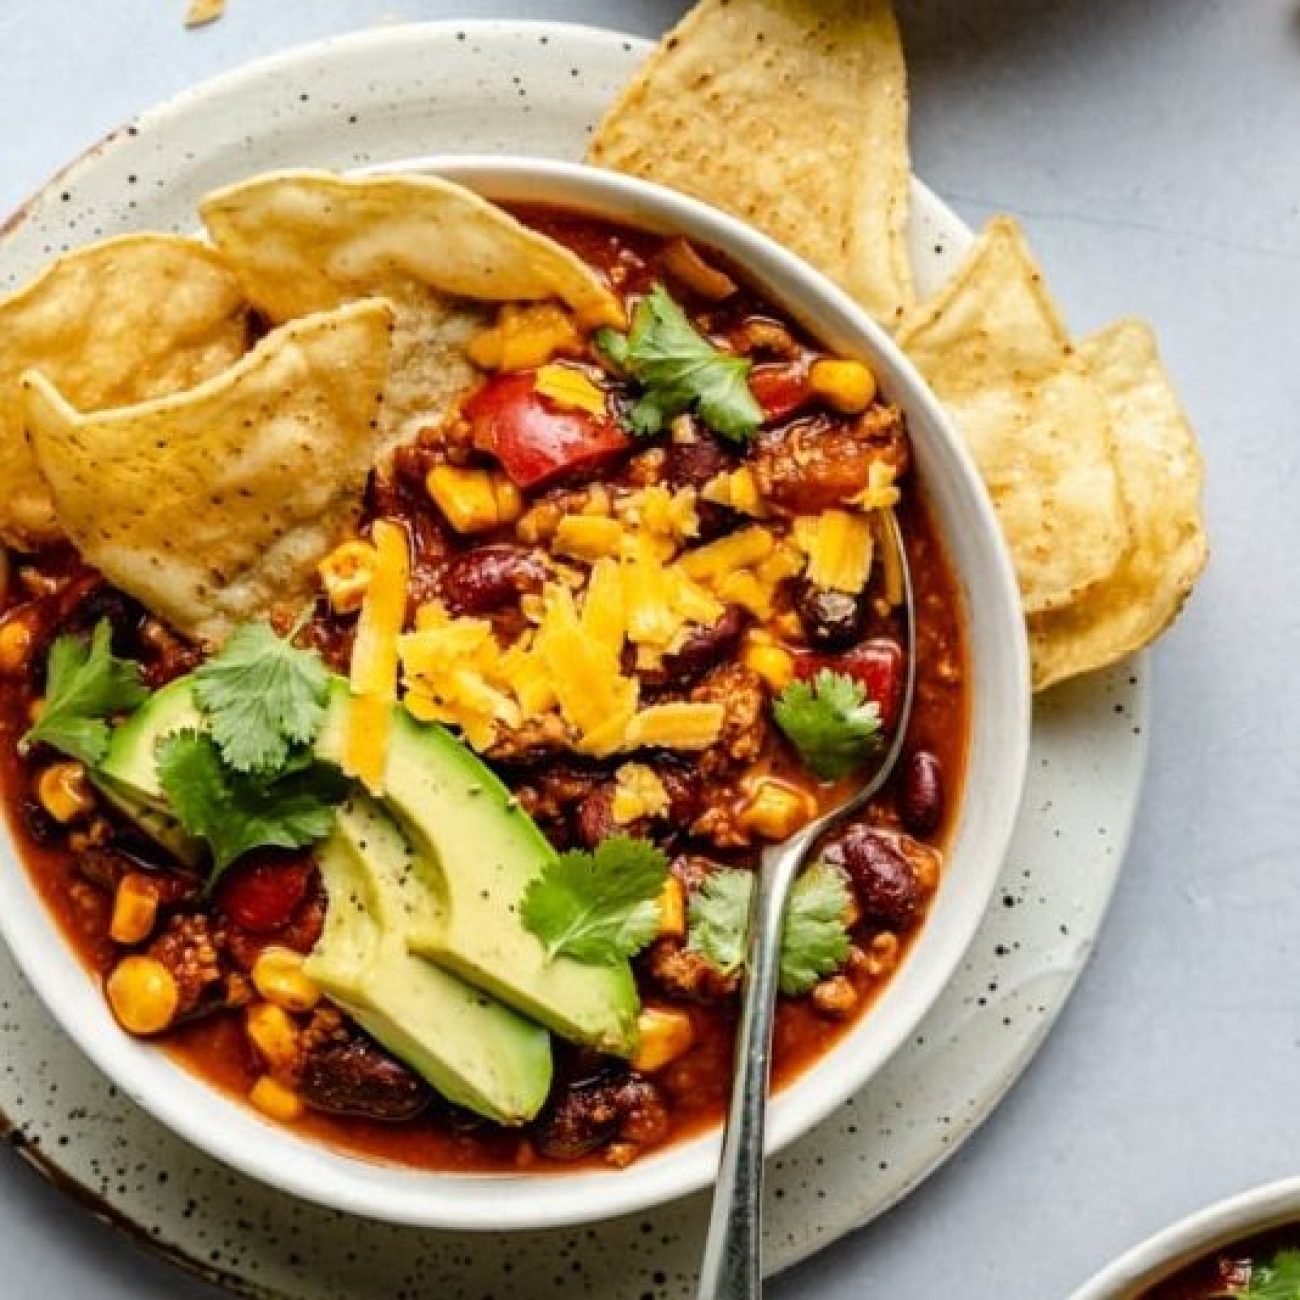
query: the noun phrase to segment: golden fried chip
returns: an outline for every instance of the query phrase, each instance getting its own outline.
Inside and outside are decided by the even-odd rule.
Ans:
[[[1204,468],[1194,434],[1161,365],[1154,336],[1145,322],[1121,321],[1085,340],[1079,350],[1110,405],[1119,478],[1131,529],[1131,541],[1116,571],[1065,609],[1031,617],[1030,634],[1035,689],[1042,689],[1066,678],[1116,663],[1155,639],[1176,616],[1206,561],[1207,547],[1201,510]]]
[[[906,71],[898,28],[887,0],[703,0],[661,44],[599,125],[588,151],[589,162],[650,179],[703,199],[751,223],[802,256],[841,285],[881,322],[892,328],[912,301],[912,283],[906,238],[909,196]]]
[[[211,247],[190,239],[148,234],[120,237],[79,249],[51,264],[33,281],[0,302],[0,536],[19,547],[57,539],[59,533],[46,487],[33,462],[22,428],[19,377],[28,368],[38,368],[82,411],[132,404],[190,387],[232,364],[246,348],[248,339],[247,307],[237,281]]]
[[[263,615],[275,605],[304,599],[313,589],[315,566],[357,520],[378,434],[377,417],[388,366],[391,308],[373,299],[308,317],[275,330],[231,369],[182,394],[95,414],[80,414],[44,375],[31,370],[22,377],[25,417],[35,458],[49,485],[58,520],[86,560],[176,628],[204,641],[217,642],[238,622]]]
[[[478,374],[465,354],[466,340],[489,320],[484,302],[560,299],[587,325],[623,324],[623,309],[598,274],[568,250],[462,187],[431,176],[395,175],[344,178],[327,172],[289,171],[257,177],[209,195],[200,208],[211,235],[239,275],[251,300],[277,323],[361,297],[384,295],[395,304],[396,324],[390,388],[386,395],[380,451],[410,440],[424,426],[437,423],[453,398],[472,384]]]
[[[1076,354],[1017,225],[1008,218],[997,218],[986,227],[966,261],[943,290],[902,326],[898,340],[948,410],[968,444],[989,491],[1014,562],[1027,613],[1062,608],[1115,571],[1128,543],[1129,531],[1112,452],[1109,407],[1089,370]]]
[[[216,21],[222,17],[225,11],[225,0],[190,0],[185,19],[185,27],[190,28],[203,26]]]

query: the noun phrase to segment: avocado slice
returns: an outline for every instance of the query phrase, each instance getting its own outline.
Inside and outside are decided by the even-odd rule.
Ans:
[[[626,1057],[635,1049],[639,999],[629,962],[598,966],[561,955],[548,961],[541,941],[523,926],[521,902],[528,885],[555,856],[555,851],[495,774],[443,727],[418,722],[400,705],[394,712],[382,801],[422,858],[437,867],[435,906],[412,922],[408,940],[412,950],[483,989],[567,1039]],[[344,711],[332,708],[316,745],[321,757],[339,762],[344,740]]]
[[[423,1077],[446,1099],[502,1125],[521,1125],[536,1116],[546,1100],[553,1072],[548,1032],[407,949],[407,932],[432,906],[427,868],[392,821],[370,800],[360,796],[338,810],[335,833],[316,852],[329,900],[324,933],[303,968],[358,1024]]]
[[[639,999],[629,962],[598,966],[561,955],[548,961],[542,943],[523,925],[520,910],[525,889],[555,856],[555,851],[495,774],[443,727],[417,722],[400,704],[394,708],[382,803],[429,868],[429,910],[409,928],[411,949],[564,1037],[615,1055],[630,1056],[635,1047]],[[157,740],[183,727],[203,724],[186,677],[160,690],[114,733],[103,771],[121,791],[166,814],[155,766]],[[331,680],[329,706],[316,746],[320,758],[341,764],[345,744],[349,694],[348,682],[337,676]]]

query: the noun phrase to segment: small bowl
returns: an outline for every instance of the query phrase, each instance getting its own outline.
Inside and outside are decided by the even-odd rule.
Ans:
[[[1255,1188],[1221,1201],[1171,1225],[1128,1251],[1073,1294],[1070,1300],[1134,1300],[1150,1288],[1176,1274],[1180,1269],[1222,1248],[1291,1223],[1300,1223],[1300,1178],[1292,1177]]]
[[[1026,768],[1030,723],[1028,653],[1015,578],[992,509],[971,458],[933,395],[888,335],[830,281],[767,237],[699,202],[640,180],[575,164],[516,157],[440,157],[394,163],[370,170],[435,172],[494,199],[554,204],[660,233],[679,233],[725,253],[751,282],[831,349],[870,361],[884,391],[907,415],[919,469],[964,593],[971,658],[972,719],[965,789],[979,796],[963,799],[945,873],[923,928],[880,999],[836,1047],[777,1096],[769,1112],[768,1150],[779,1150],[804,1133],[864,1085],[905,1041],[944,988],[975,933],[998,878],[1017,812]],[[124,1093],[195,1146],[251,1176],[310,1201],[391,1223],[495,1231],[554,1227],[615,1217],[674,1199],[712,1183],[720,1150],[717,1132],[669,1146],[624,1170],[582,1169],[571,1173],[466,1175],[411,1170],[368,1161],[296,1136],[186,1072],[158,1047],[130,1038],[115,1022],[95,981],[84,971],[46,910],[6,834],[0,840],[0,926],[22,969],[65,1030]]]

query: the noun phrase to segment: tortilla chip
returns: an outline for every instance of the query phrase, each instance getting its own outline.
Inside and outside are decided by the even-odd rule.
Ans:
[[[1128,545],[1129,530],[1113,456],[1109,411],[1103,394],[1073,346],[1016,223],[1005,217],[990,222],[961,268],[940,293],[901,327],[899,342],[947,408],[967,442],[987,486],[1015,564],[1025,609],[1029,614],[1062,608],[1114,572]]]
[[[37,471],[23,433],[19,376],[27,369],[38,368],[82,411],[137,403],[187,388],[232,365],[247,347],[247,308],[237,281],[214,250],[198,241],[163,235],[129,235],[84,247],[55,261],[28,285],[0,301],[0,537],[21,548],[58,539],[60,534],[46,486]]]
[[[898,28],[887,0],[703,0],[662,43],[600,123],[588,151],[589,162],[649,179],[705,200],[751,223],[825,272],[886,326],[893,328],[913,298],[906,236],[909,210],[906,70]]]
[[[396,319],[390,388],[386,394],[380,452],[411,440],[422,427],[438,423],[454,397],[473,384],[479,373],[464,353],[467,340],[490,320],[483,302],[560,299],[587,325],[624,325],[622,306],[595,272],[562,246],[464,188],[435,177],[398,175],[343,178],[328,172],[290,171],[261,176],[208,195],[200,209],[213,238],[230,260],[252,301],[277,323],[362,297],[382,295],[394,302]]]
[[[203,26],[216,21],[224,15],[225,9],[225,0],[190,0],[185,19],[185,27],[192,28]]]
[[[1107,397],[1115,433],[1116,462],[1131,529],[1131,542],[1115,572],[1066,609],[1030,618],[1030,635],[1035,689],[1117,662],[1156,639],[1175,618],[1205,564],[1208,551],[1201,510],[1204,469],[1195,436],[1162,367],[1153,333],[1144,322],[1121,321],[1083,341],[1079,352]]]
[[[37,462],[49,485],[59,521],[86,560],[176,628],[206,642],[217,642],[239,622],[263,616],[275,605],[305,600],[314,589],[316,564],[356,522],[377,436],[378,412],[388,365],[391,308],[373,299],[302,319],[272,332],[233,368],[189,391],[143,404],[94,414],[79,414],[46,376],[31,370],[22,377],[26,423]]]

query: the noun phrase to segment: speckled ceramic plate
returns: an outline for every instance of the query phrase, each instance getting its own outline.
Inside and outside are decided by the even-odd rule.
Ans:
[[[955,979],[906,1048],[861,1093],[771,1163],[768,1265],[780,1270],[882,1212],[934,1170],[985,1118],[1033,1055],[1087,959],[1122,860],[1145,762],[1146,664],[1141,661],[1058,690],[1038,705],[1024,807],[995,903]],[[491,22],[390,27],[297,50],[203,85],[116,133],[57,178],[2,229],[0,289],[11,287],[66,247],[135,228],[190,230],[198,197],[211,188],[268,168],[289,165],[357,166],[430,153],[506,152],[577,158],[591,125],[643,56],[646,44],[616,34],[569,26]],[[704,1200],[694,1196],[646,1215],[587,1228],[495,1238],[385,1227],[348,1218],[284,1197],[200,1155],[117,1094],[61,1033],[0,949],[0,1104],[13,1145],[98,1214],[154,1250],[240,1294],[275,1300],[404,1300],[436,1286],[440,1300],[549,1293],[637,1299],[691,1295],[705,1218]],[[936,289],[970,239],[970,232],[928,190],[915,186],[912,253],[921,294]]]

